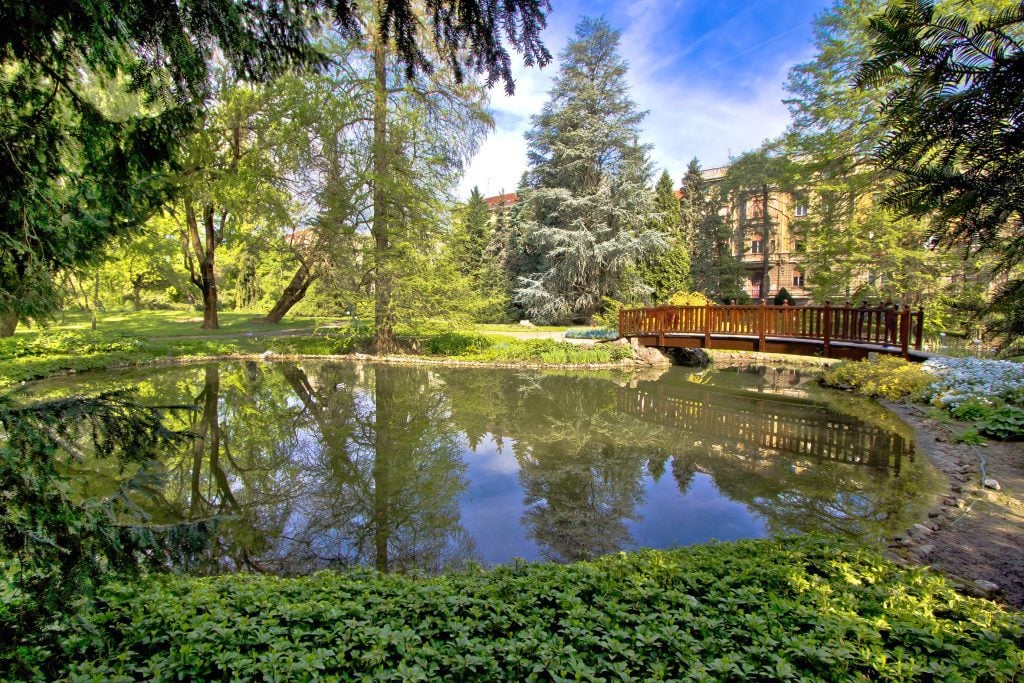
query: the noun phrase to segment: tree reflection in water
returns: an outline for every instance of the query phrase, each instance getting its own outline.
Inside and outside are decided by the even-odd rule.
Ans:
[[[910,441],[873,417],[868,423],[787,391],[785,396],[748,391],[753,375],[726,376],[723,386],[690,382],[685,371],[674,369],[659,379],[621,382],[603,373],[436,369],[311,362],[204,365],[151,371],[137,379],[141,396],[159,403],[188,403],[196,409],[173,418],[196,435],[195,440],[151,469],[148,490],[137,502],[153,522],[221,518],[217,543],[198,571],[237,570],[303,573],[325,567],[372,566],[385,571],[437,571],[473,560],[508,561],[512,556],[480,558],[461,514],[490,504],[503,506],[488,512],[520,524],[502,551],[573,562],[636,545],[635,538],[652,538],[648,524],[669,525],[655,536],[679,543],[716,537],[720,521],[709,502],[729,502],[733,527],[747,534],[824,530],[873,537],[901,529],[930,481],[925,468],[911,456]],[[469,500],[469,463],[503,457],[500,495]],[[111,489],[112,472],[98,469],[81,484],[91,494]],[[684,525],[703,537],[672,535]],[[668,471],[675,494],[657,482]],[[484,452],[503,446],[504,454]]]

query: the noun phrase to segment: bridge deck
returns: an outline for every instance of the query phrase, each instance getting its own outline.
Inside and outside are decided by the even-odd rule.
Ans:
[[[828,305],[816,307],[762,306],[709,306],[663,307],[620,311],[619,335],[636,339],[641,345],[665,348],[699,348],[753,351],[857,359],[864,359],[871,353],[899,355],[910,360],[921,361],[930,356],[921,350],[923,327],[923,310],[917,309],[832,307]]]

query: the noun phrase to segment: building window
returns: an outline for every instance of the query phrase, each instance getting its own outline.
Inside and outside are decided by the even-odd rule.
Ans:
[[[795,240],[794,245],[794,250],[798,253],[806,253],[806,247],[805,243],[801,240]]]
[[[806,204],[797,204],[795,208],[794,215],[797,217],[806,217],[808,214],[808,210]]]
[[[764,218],[764,210],[763,201],[759,198],[749,199],[746,213],[746,217],[751,220],[760,220]]]
[[[751,253],[755,254],[759,254],[763,253],[763,240],[753,240],[751,244]]]
[[[794,287],[804,287],[804,275],[798,272],[794,272],[792,280]]]

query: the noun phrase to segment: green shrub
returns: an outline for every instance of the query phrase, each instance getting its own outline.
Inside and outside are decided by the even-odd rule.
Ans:
[[[845,361],[823,373],[822,382],[829,386],[851,389],[861,395],[892,400],[899,400],[907,398],[917,399],[934,380],[933,376],[916,364],[894,356],[880,356],[874,361]]]
[[[431,355],[458,356],[481,352],[493,346],[493,339],[486,335],[475,333],[447,332],[429,338],[426,343],[426,349]]]
[[[703,292],[696,292],[680,291],[672,295],[668,301],[668,305],[675,306],[704,306],[710,303],[714,304]]]
[[[795,300],[785,287],[782,287],[773,298],[772,303],[776,306],[780,306],[787,304],[791,306],[795,305]]]
[[[1021,672],[1024,617],[987,601],[960,596],[944,580],[921,569],[902,569],[868,550],[831,538],[795,537],[613,555],[591,562],[568,565],[516,563],[493,570],[419,578],[362,570],[287,579],[245,574],[205,579],[169,577],[109,586],[78,630],[63,641],[70,677],[85,680],[230,680],[312,678],[343,680],[911,680],[1010,680]]]
[[[991,415],[994,409],[991,403],[979,398],[972,397],[963,401],[950,411],[951,415],[957,419],[967,421],[972,421],[986,418]]]
[[[1024,410],[1015,406],[1005,404],[991,410],[988,414],[976,421],[976,427],[980,433],[990,437],[1004,440],[1011,439],[1024,438]]]

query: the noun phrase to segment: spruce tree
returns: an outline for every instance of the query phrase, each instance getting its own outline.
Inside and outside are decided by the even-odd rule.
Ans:
[[[676,196],[671,177],[665,169],[654,187],[654,203],[657,214],[652,223],[653,228],[661,233],[670,246],[666,251],[654,254],[638,264],[637,275],[648,294],[644,299],[655,304],[665,303],[675,292],[688,291],[692,284],[690,254],[691,245],[684,235],[682,229],[680,200]]]
[[[690,161],[683,182],[683,195],[681,203],[681,234],[692,236],[691,268],[695,290],[703,293],[713,300],[724,301],[744,298],[741,282],[743,271],[742,263],[734,254],[730,241],[731,229],[717,211],[722,202],[710,192],[703,177],[698,161],[695,157]]]
[[[484,254],[491,240],[491,213],[478,188],[474,186],[466,203],[461,209],[455,237],[457,241],[456,252],[459,257],[459,269],[465,275],[478,278],[484,259]]]
[[[533,117],[533,128],[527,133],[530,182],[523,213],[529,244],[540,256],[540,268],[520,279],[516,297],[530,316],[545,321],[590,320],[604,297],[617,295],[623,269],[668,246],[660,232],[650,227],[655,211],[649,180],[648,146],[639,143],[639,126],[645,115],[632,100],[626,82],[627,64],[618,54],[619,34],[603,19],[584,18],[576,27],[575,36],[561,56],[562,66],[540,115]]]

